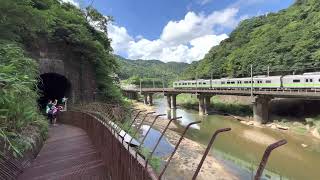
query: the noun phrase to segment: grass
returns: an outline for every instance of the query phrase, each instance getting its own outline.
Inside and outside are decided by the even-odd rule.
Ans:
[[[157,173],[160,172],[161,168],[161,161],[162,161],[159,157],[153,156],[149,159],[148,163],[150,164],[150,165]],[[151,152],[150,151],[150,150],[144,147],[143,147],[139,149],[139,151],[145,158],[149,158]]]
[[[210,100],[210,108],[223,113],[233,114],[234,115],[247,116],[252,115],[252,108],[248,105],[244,105],[236,103],[227,103],[221,102],[219,98],[215,97],[212,97]],[[198,108],[198,100],[196,96],[194,95],[181,94],[177,96],[177,103],[183,107],[184,107],[188,109],[194,109]]]

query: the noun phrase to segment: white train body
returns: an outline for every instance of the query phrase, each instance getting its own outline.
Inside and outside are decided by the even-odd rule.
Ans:
[[[212,79],[185,80],[181,81],[177,81],[173,83],[173,87],[177,89],[196,89],[194,88],[203,89],[247,89],[252,87],[256,89],[311,89],[320,88],[320,72],[315,72],[313,73],[306,73],[302,75],[273,76],[256,76],[252,78],[230,78]]]

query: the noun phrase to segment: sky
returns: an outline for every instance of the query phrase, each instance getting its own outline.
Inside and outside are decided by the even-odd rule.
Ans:
[[[82,8],[88,5],[93,1],[92,5],[100,12],[105,15],[109,15],[113,16],[115,21],[108,25],[108,35],[112,40],[112,46],[115,54],[120,55],[129,59],[142,59],[146,60],[155,59],[165,62],[173,61],[191,63],[191,62],[201,60],[212,47],[218,45],[223,40],[229,37],[230,32],[232,32],[242,20],[255,16],[264,15],[271,12],[275,12],[288,7],[295,2],[293,0],[61,0],[66,2],[70,2]]]

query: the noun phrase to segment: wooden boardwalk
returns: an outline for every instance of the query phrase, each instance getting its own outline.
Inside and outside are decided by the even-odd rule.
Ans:
[[[39,180],[66,179],[83,180],[87,179],[92,180],[90,179],[98,180],[107,179],[106,167],[101,158],[100,154],[97,150],[84,130],[70,125],[60,124],[49,129],[49,137],[45,143],[39,154],[29,167],[19,176],[18,180],[32,180],[30,179]]]

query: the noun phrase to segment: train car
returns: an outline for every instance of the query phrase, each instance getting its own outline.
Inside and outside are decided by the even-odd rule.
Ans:
[[[282,78],[283,88],[288,89],[311,89],[320,88],[320,73],[306,73],[302,75],[289,75],[285,76]]]
[[[253,78],[254,82],[253,84],[254,88],[263,89],[280,89],[282,86],[282,76],[262,76],[258,77],[255,77]]]
[[[215,79],[211,80],[205,79],[191,80],[177,81],[173,83],[173,87],[177,89],[236,89],[250,89],[252,85],[254,89],[313,89],[320,88],[320,72],[316,72],[312,73],[306,73],[302,75],[273,76],[253,76],[253,83],[251,77],[243,78],[227,78]]]
[[[255,76],[257,77],[253,77],[253,83],[251,78],[230,78],[232,79],[224,78],[219,80],[220,84],[217,87],[213,86],[213,88],[219,88],[238,89],[246,89],[251,88],[251,86],[256,89],[275,88],[281,88],[281,76],[268,76],[270,77],[264,76]]]
[[[181,81],[176,81],[173,83],[173,87],[176,89],[186,89],[191,88],[189,89],[196,88],[196,82],[193,80],[179,80]]]

